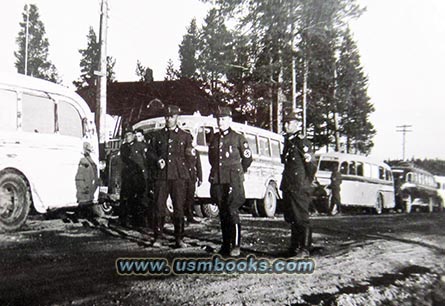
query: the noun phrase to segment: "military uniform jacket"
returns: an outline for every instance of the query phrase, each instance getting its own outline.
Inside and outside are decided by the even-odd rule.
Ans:
[[[190,177],[187,159],[196,154],[196,152],[192,145],[192,136],[178,127],[172,130],[165,128],[156,133],[151,140],[152,150],[148,150],[152,159],[158,162],[163,159],[166,165],[163,169],[159,169],[157,179],[166,180],[189,179]]]
[[[311,150],[311,144],[307,139],[303,138],[296,134],[285,137],[285,143],[283,153],[281,156],[281,160],[284,165],[284,169],[280,189],[284,191],[296,191],[309,190],[311,189],[311,185],[315,171],[313,162],[314,162]]]
[[[148,151],[145,143],[133,142],[129,143],[123,143],[120,149],[120,156],[123,163],[121,172],[122,184],[122,190],[125,195],[131,195],[135,193],[140,193],[144,192],[145,188],[145,183],[147,176],[146,157],[145,155]]]
[[[234,131],[229,128],[229,129],[221,133],[217,133],[212,140],[209,147],[209,161],[211,165],[211,170],[209,180],[211,184],[229,184],[236,179],[234,176],[241,177],[243,180],[243,176],[252,162],[252,153],[244,136]]]

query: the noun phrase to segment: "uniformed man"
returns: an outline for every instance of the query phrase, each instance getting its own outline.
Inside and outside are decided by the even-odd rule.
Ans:
[[[188,167],[190,175],[190,179],[186,181],[186,195],[185,212],[187,219],[188,223],[199,223],[199,221],[195,219],[193,213],[195,200],[194,197],[195,197],[196,185],[200,186],[202,182],[202,170],[200,158],[198,151],[195,151],[196,154],[187,159],[188,163]]]
[[[137,209],[140,207],[143,200],[146,187],[145,178],[147,170],[146,169],[145,146],[136,142],[134,133],[130,128],[126,128],[124,136],[124,141],[120,149],[120,155],[123,165],[121,175],[121,189],[119,215],[120,216],[121,224],[125,226],[128,224],[130,215],[132,220],[133,225],[141,226],[140,213]]]
[[[285,114],[283,119],[284,129],[286,133],[283,153],[281,157],[284,168],[280,189],[283,191],[283,209],[285,221],[289,223],[291,227],[291,238],[290,245],[288,250],[291,256],[306,257],[310,255],[310,249],[312,236],[309,215],[309,207],[312,195],[312,183],[316,170],[311,149],[311,144],[303,135],[299,134],[299,126],[298,115],[293,112]]]
[[[221,255],[240,256],[240,250],[241,232],[239,214],[239,209],[245,201],[245,195],[243,183],[244,179],[244,175],[252,161],[252,153],[244,136],[232,130],[230,127],[232,120],[232,114],[230,109],[226,107],[220,107],[216,113],[219,132],[213,138],[210,143],[209,150],[209,161],[211,165],[211,170],[209,180],[211,184],[210,192],[212,199],[218,206],[221,225],[222,237],[222,245],[220,251]]]
[[[162,235],[163,221],[166,214],[166,202],[169,195],[170,195],[174,208],[173,217],[174,228],[176,247],[181,248],[187,245],[183,242],[184,226],[185,183],[190,179],[189,172],[186,159],[196,154],[195,150],[192,146],[192,136],[178,127],[177,123],[180,110],[177,106],[170,105],[165,108],[165,128],[161,130],[152,137],[152,156],[156,160],[159,170],[157,179],[155,183],[155,199],[154,220],[153,224],[154,234],[154,239],[153,246],[160,246],[159,238]]]
[[[331,182],[329,186],[331,190],[331,198],[330,209],[330,213],[333,214],[335,213],[335,209],[337,209],[338,213],[341,214],[342,213],[341,208],[341,199],[340,195],[342,179],[342,175],[341,174],[338,170],[336,166],[334,166],[332,170],[331,176],[330,178]]]

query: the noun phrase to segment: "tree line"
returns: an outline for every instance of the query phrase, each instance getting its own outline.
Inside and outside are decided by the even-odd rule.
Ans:
[[[171,59],[166,67],[166,79],[190,78],[201,82],[202,88],[220,103],[230,105],[241,113],[244,119],[253,125],[276,131],[280,131],[280,118],[284,111],[294,110],[302,114],[303,101],[307,106],[307,134],[317,148],[332,148],[340,138],[345,152],[369,154],[373,144],[374,128],[368,117],[375,110],[367,93],[368,80],[360,61],[360,55],[349,26],[349,22],[364,13],[355,0],[202,0],[213,4],[201,26],[192,18],[179,45],[179,68],[175,68]],[[15,53],[18,72],[23,73],[25,48],[25,31],[28,17],[28,74],[57,82],[61,81],[54,66],[48,59],[48,41],[36,5],[25,6],[21,28],[17,40],[19,50]],[[80,64],[81,72],[79,79],[73,82],[77,87],[94,86],[96,79],[94,75],[99,59],[99,41],[91,26],[87,38],[87,48],[79,50],[82,57]],[[153,82],[153,71],[137,60],[135,72],[140,81]],[[115,80],[114,67],[115,59],[107,57],[107,77],[110,82]]]

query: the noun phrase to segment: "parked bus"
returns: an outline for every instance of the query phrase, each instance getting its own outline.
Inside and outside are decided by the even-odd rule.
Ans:
[[[79,96],[67,88],[50,82],[18,74],[0,76],[0,228],[7,230],[15,230],[24,224],[32,205],[37,212],[44,213],[58,208],[78,206],[76,195],[76,175],[83,151],[84,143],[88,143],[89,148],[93,149],[92,157],[97,166],[98,143],[94,121],[94,117],[85,101]]]
[[[432,174],[425,170],[415,166],[410,163],[401,161],[403,162],[392,162],[391,167],[394,174],[394,178],[396,187],[396,198],[397,208],[408,213],[412,212],[413,207],[422,207],[427,208],[430,213],[436,207],[440,209],[441,203],[437,188],[437,184]]]
[[[277,200],[281,198],[281,193],[279,190],[283,168],[280,158],[284,141],[282,135],[277,134],[263,129],[243,124],[233,122],[231,127],[236,131],[243,134],[248,142],[253,154],[253,161],[245,176],[244,184],[246,199],[251,203],[254,215],[269,217],[274,216],[277,206]],[[210,173],[210,164],[208,160],[208,145],[211,138],[218,130],[216,119],[211,116],[206,117],[199,115],[183,115],[179,116],[178,123],[181,128],[191,133],[194,140],[194,145],[200,154],[203,176],[203,184],[196,189],[196,198],[202,209],[204,215],[211,216],[215,216],[218,212],[217,206],[212,203],[210,196],[210,183],[207,181]],[[163,117],[144,120],[134,125],[134,129],[142,128],[146,134],[165,127],[165,120]]]
[[[341,191],[340,193],[342,206],[368,207],[374,209],[375,213],[380,214],[386,209],[390,209],[395,207],[395,201],[393,177],[391,169],[387,163],[364,156],[334,152],[315,154],[318,161],[318,167],[316,175],[316,179],[321,186],[329,193],[328,187],[332,171],[335,167],[342,175]],[[325,197],[324,207],[330,205],[329,197]],[[334,207],[328,207],[326,211],[331,212],[337,208]],[[316,206],[323,206],[321,203],[315,203]],[[315,202],[320,199],[314,199]]]

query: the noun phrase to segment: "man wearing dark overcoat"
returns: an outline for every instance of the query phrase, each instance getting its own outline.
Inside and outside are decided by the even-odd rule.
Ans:
[[[165,128],[154,134],[151,143],[152,148],[149,152],[158,165],[158,171],[155,183],[155,206],[153,220],[154,237],[153,246],[160,246],[159,238],[162,234],[163,225],[166,214],[166,202],[169,195],[173,205],[173,217],[175,240],[175,246],[178,248],[187,247],[183,241],[184,229],[184,223],[185,187],[186,181],[190,179],[189,171],[186,160],[197,153],[192,145],[192,135],[178,127],[178,117],[180,110],[177,106],[171,105],[165,107]]]
[[[316,166],[315,166],[311,148],[311,144],[304,136],[299,133],[299,126],[298,115],[292,111],[291,113],[286,113],[283,119],[284,129],[286,133],[283,153],[281,157],[284,168],[280,189],[283,191],[283,209],[285,221],[290,224],[291,230],[291,238],[290,245],[288,250],[291,256],[306,257],[310,255],[310,251],[312,235],[309,217],[309,206],[311,202],[313,188],[312,183],[315,174]]]
[[[209,147],[209,161],[211,165],[211,170],[209,180],[211,184],[210,192],[212,199],[218,206],[221,225],[222,237],[221,255],[239,256],[240,252],[241,230],[240,225],[239,210],[245,201],[245,193],[243,184],[244,180],[244,174],[252,162],[252,154],[247,141],[243,135],[232,130],[230,127],[232,120],[232,114],[230,109],[225,107],[220,107],[216,113],[219,132],[213,137]]]

